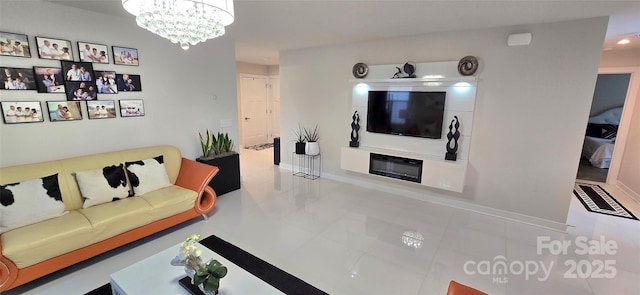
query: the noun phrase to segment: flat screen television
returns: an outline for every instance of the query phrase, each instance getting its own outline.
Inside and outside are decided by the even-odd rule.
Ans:
[[[391,91],[368,91],[367,128],[367,132],[381,133],[438,139],[442,138],[442,131],[444,112],[446,92]]]

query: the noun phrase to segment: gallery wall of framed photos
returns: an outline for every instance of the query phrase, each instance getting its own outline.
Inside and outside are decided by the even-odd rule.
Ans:
[[[4,58],[32,58],[31,67],[7,67],[0,64],[0,89],[3,93],[0,105],[4,124],[14,124],[44,122],[46,117],[49,122],[78,121],[83,120],[81,101],[85,106],[88,119],[96,119],[117,118],[119,113],[121,118],[136,117],[143,117],[145,113],[143,100],[126,98],[116,102],[117,94],[125,92],[137,93],[142,91],[141,76],[137,74],[117,72],[111,65],[139,67],[140,63],[138,50],[135,48],[82,41],[73,42],[65,39],[39,36],[31,38],[26,34],[0,31],[0,56]],[[46,101],[22,100],[10,94],[22,91],[30,91],[46,94]],[[51,66],[51,62],[39,62],[44,60],[60,60],[60,66]],[[74,58],[76,49],[78,58]],[[48,114],[44,114],[45,109]]]

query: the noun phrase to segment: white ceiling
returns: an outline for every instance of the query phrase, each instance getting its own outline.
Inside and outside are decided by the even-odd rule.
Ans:
[[[398,0],[386,1],[370,0],[348,1],[317,1],[303,0],[275,1],[267,0],[257,1],[235,0],[236,21],[227,28],[227,36],[236,40],[236,58],[240,61],[267,65],[278,64],[278,51],[283,50],[304,48],[438,32],[465,30],[524,24],[553,22],[611,15],[605,48],[640,48],[640,38],[631,33],[640,33],[640,1],[525,1],[521,0],[501,1],[460,1]],[[96,12],[133,18],[121,8],[120,0],[44,0]],[[630,37],[632,43],[623,47],[614,43],[624,37]]]

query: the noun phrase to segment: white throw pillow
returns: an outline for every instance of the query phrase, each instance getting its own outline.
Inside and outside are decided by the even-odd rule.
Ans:
[[[160,156],[144,160],[132,162],[125,162],[127,173],[135,196],[140,196],[152,191],[171,186],[164,163],[162,154]]]
[[[58,183],[58,174],[54,174],[40,179],[29,180],[18,183],[0,185],[0,233],[5,232],[10,230],[67,214],[61,195]]]
[[[88,208],[97,205],[119,200],[129,196],[129,189],[127,183],[123,165],[102,167],[101,169],[89,170],[75,172],[75,176],[82,196],[85,200],[82,208]]]

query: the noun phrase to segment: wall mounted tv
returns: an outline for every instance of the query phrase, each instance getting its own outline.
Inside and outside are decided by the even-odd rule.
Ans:
[[[446,92],[390,91],[368,91],[367,128],[367,132],[381,133],[438,139],[442,138],[442,131],[444,112]]]

